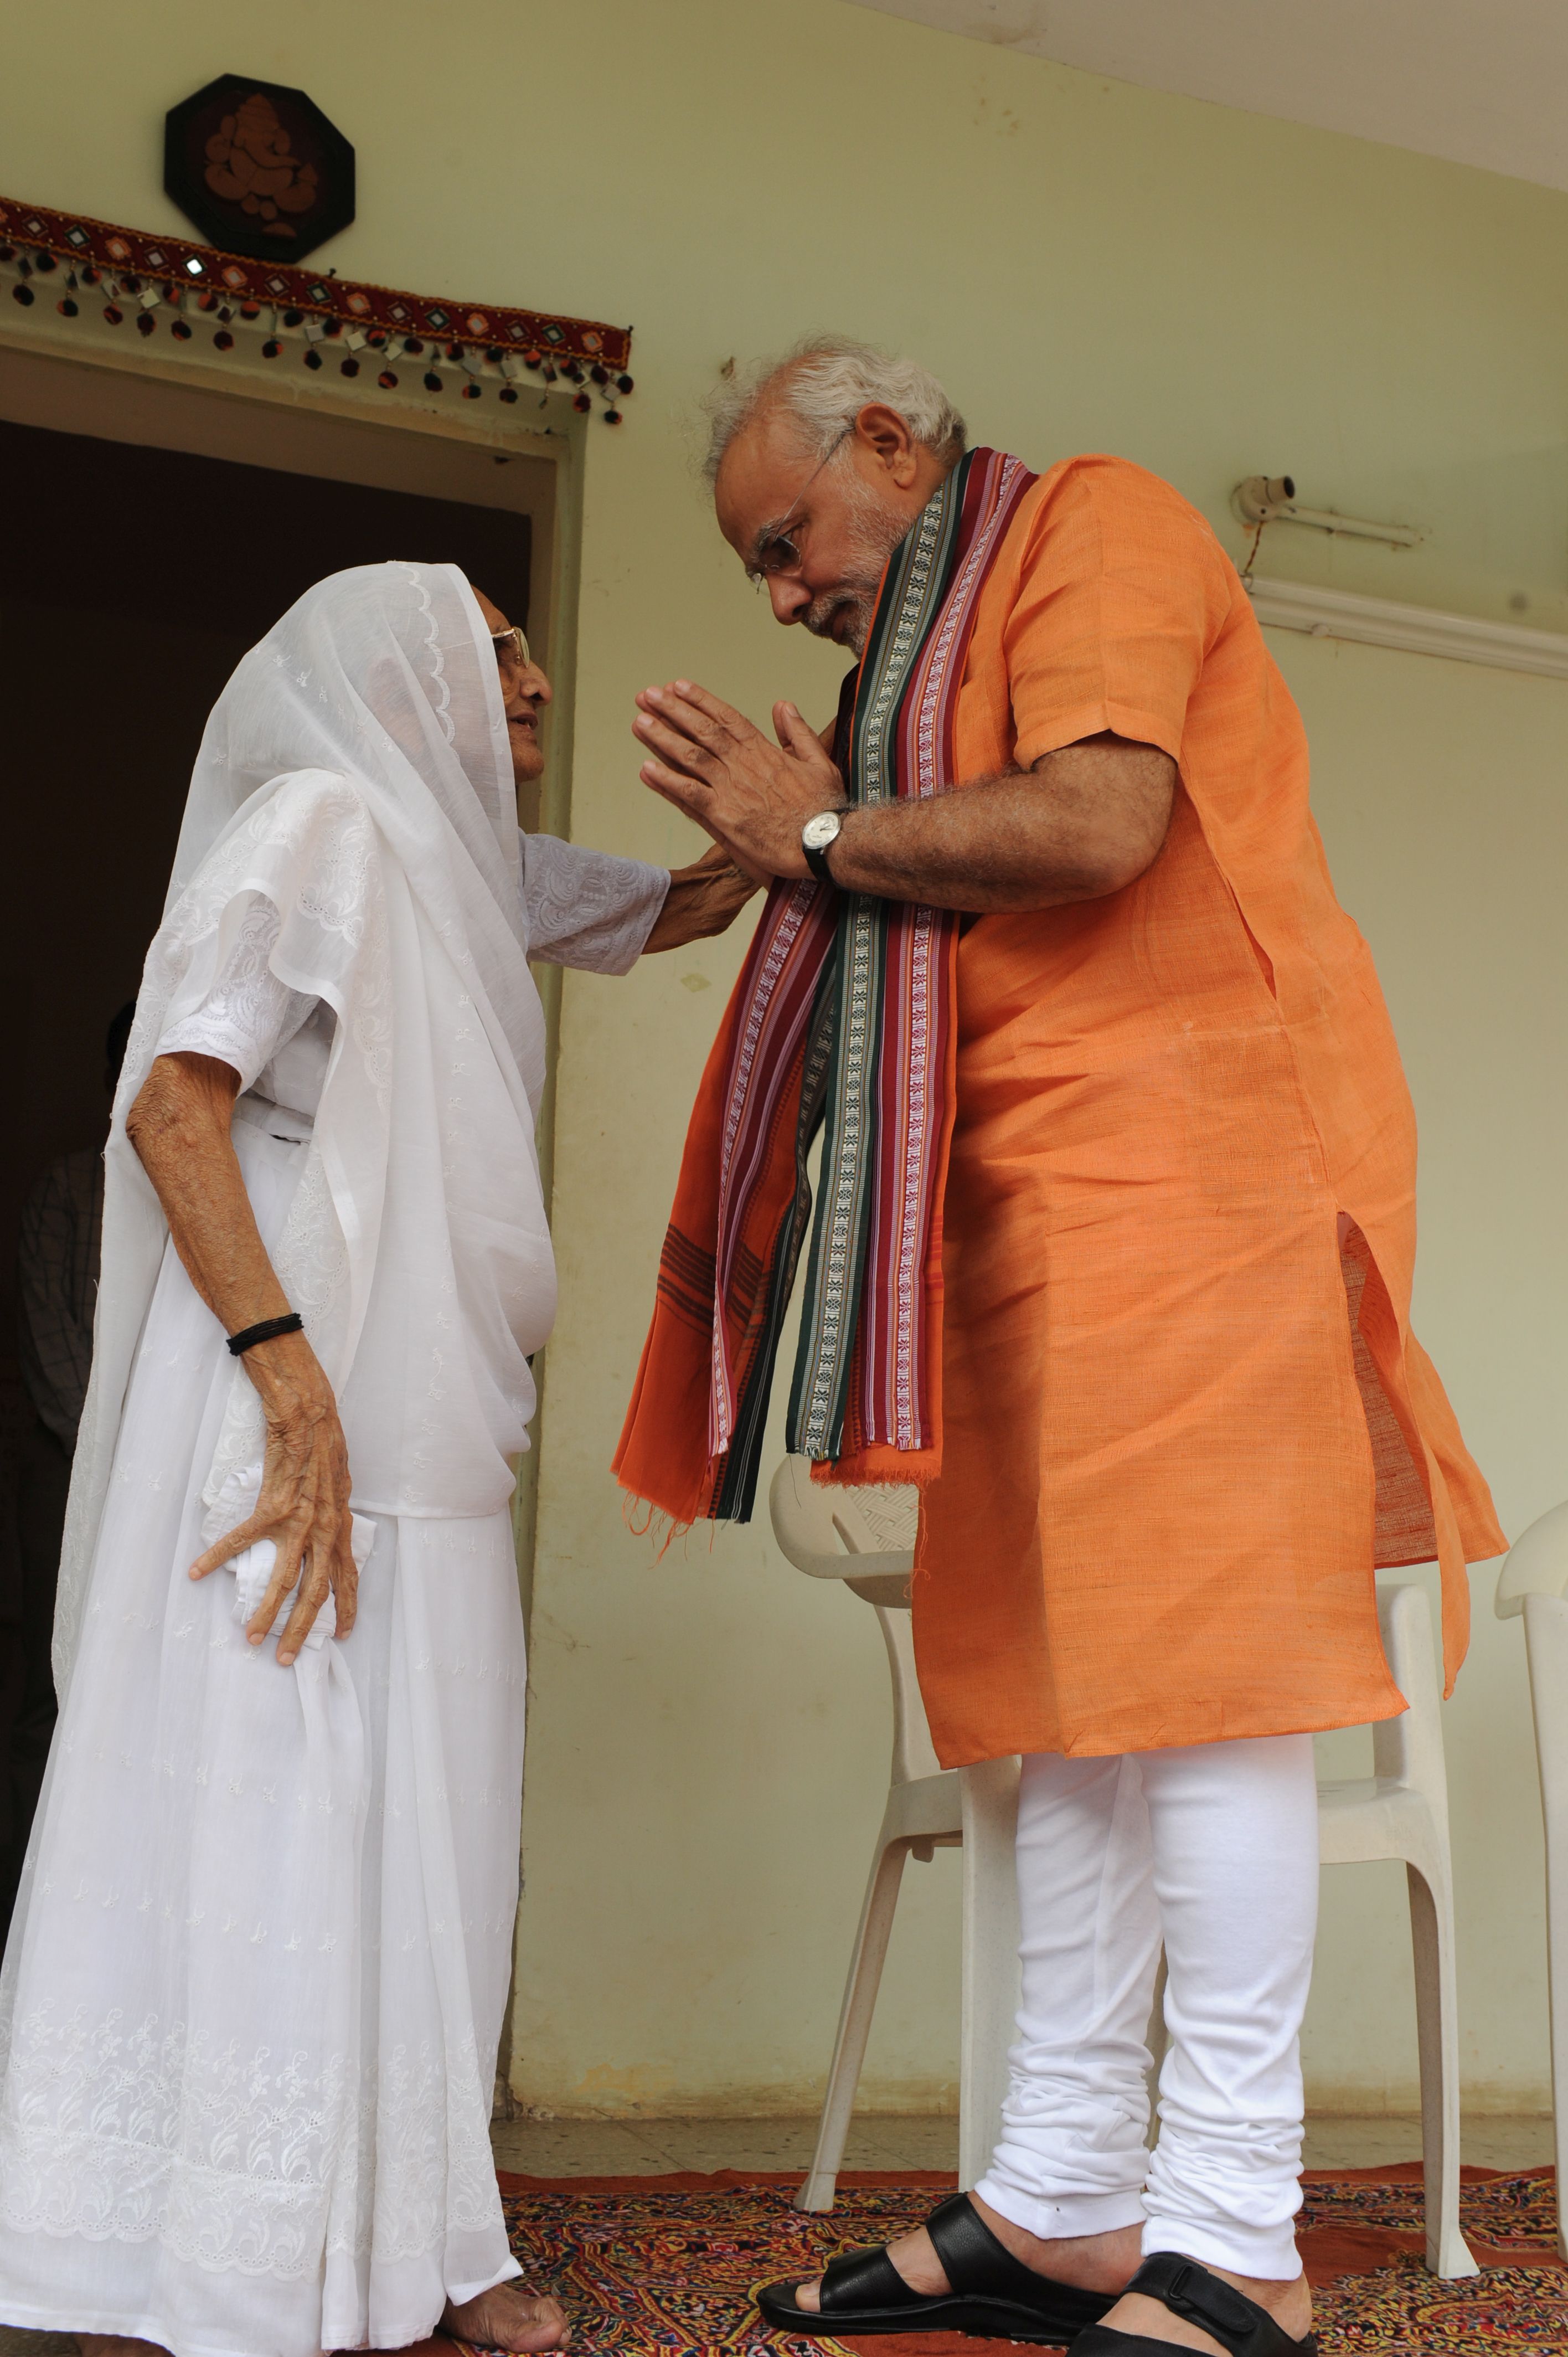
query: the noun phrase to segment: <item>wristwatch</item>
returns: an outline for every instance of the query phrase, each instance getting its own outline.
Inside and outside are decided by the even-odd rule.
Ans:
[[[833,882],[827,856],[842,830],[843,811],[831,808],[815,814],[805,823],[801,834],[802,853],[812,874],[821,881]]]

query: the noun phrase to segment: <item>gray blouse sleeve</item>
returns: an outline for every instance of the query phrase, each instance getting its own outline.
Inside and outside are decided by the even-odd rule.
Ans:
[[[524,900],[529,956],[549,963],[615,975],[627,973],[640,955],[667,896],[671,872],[643,862],[598,852],[546,835],[523,834],[521,842],[524,873]]]

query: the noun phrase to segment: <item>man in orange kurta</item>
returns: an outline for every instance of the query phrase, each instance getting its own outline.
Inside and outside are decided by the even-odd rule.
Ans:
[[[1024,1754],[1018,1850],[1026,1986],[1002,2137],[988,2178],[875,2264],[763,2298],[775,2324],[841,2334],[925,2325],[1045,2338],[1086,2321],[1069,2298],[1132,2289],[1077,2342],[1085,2357],[1166,2347],[1300,2349],[1311,2310],[1293,2242],[1302,2117],[1297,2033],[1307,1986],[1317,1871],[1311,1731],[1378,1720],[1403,1707],[1379,1643],[1374,1567],[1438,1559],[1449,1683],[1466,1644],[1466,1564],[1506,1544],[1434,1372],[1411,1331],[1415,1152],[1412,1112],[1369,949],[1335,898],[1309,805],[1306,738],[1235,571],[1205,521],[1165,483],[1121,459],[1081,457],[1050,468],[1016,498],[966,627],[950,777],[929,799],[845,806],[839,770],[789,706],[776,711],[779,748],[689,682],[640,698],[645,780],[693,814],[756,874],[963,912],[954,952],[956,1019],[929,1274],[937,1430],[905,1456],[848,1417],[823,1478],[921,1484],[914,1615],[922,1693],[944,1764]],[[962,425],[924,372],[846,345],[811,347],[743,389],[716,434],[719,521],[786,620],[864,649],[889,556],[961,461]],[[702,1354],[700,1183],[719,1148],[711,1089],[694,1117],[660,1300],[617,1469],[624,1483],[681,1517],[712,1509],[690,1397]],[[1161,1943],[1170,1971],[1159,2148],[1145,2150],[1143,2029]],[[734,1067],[733,1017],[711,1069]]]

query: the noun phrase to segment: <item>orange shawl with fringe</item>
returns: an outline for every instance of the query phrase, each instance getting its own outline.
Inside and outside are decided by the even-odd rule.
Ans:
[[[845,893],[811,878],[773,887],[702,1088],[661,1264],[655,1322],[615,1469],[624,1484],[686,1522],[698,1514],[745,1521],[751,1514],[774,1364],[810,1209],[806,1160],[818,1126],[824,1132],[817,1215],[806,1266],[799,1351],[789,1420],[789,1448],[865,1480],[884,1463],[902,1480],[929,1480],[940,1463],[940,1205],[953,1110],[954,955],[961,924],[955,913]],[[967,453],[935,492],[889,562],[834,748],[849,801],[858,804],[936,794],[959,782],[953,738],[969,638],[983,591],[1033,477],[1016,459],[980,448]]]

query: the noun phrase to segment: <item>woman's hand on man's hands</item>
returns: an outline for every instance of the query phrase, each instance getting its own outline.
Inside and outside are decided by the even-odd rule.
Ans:
[[[331,1386],[304,1336],[294,1334],[254,1346],[247,1355],[247,1369],[262,1398],[267,1430],[262,1484],[254,1513],[204,1553],[191,1567],[192,1579],[203,1578],[260,1539],[273,1540],[277,1557],[265,1595],[246,1629],[251,1643],[261,1644],[296,1583],[299,1592],[276,1648],[279,1665],[292,1665],[329,1592],[334,1598],[337,1637],[347,1637],[356,1617],[358,1573],[352,1552],[348,1451]]]
[[[725,845],[716,844],[693,864],[671,870],[671,887],[663,906],[644,945],[644,955],[674,948],[694,940],[724,932],[760,884],[736,864]]]

